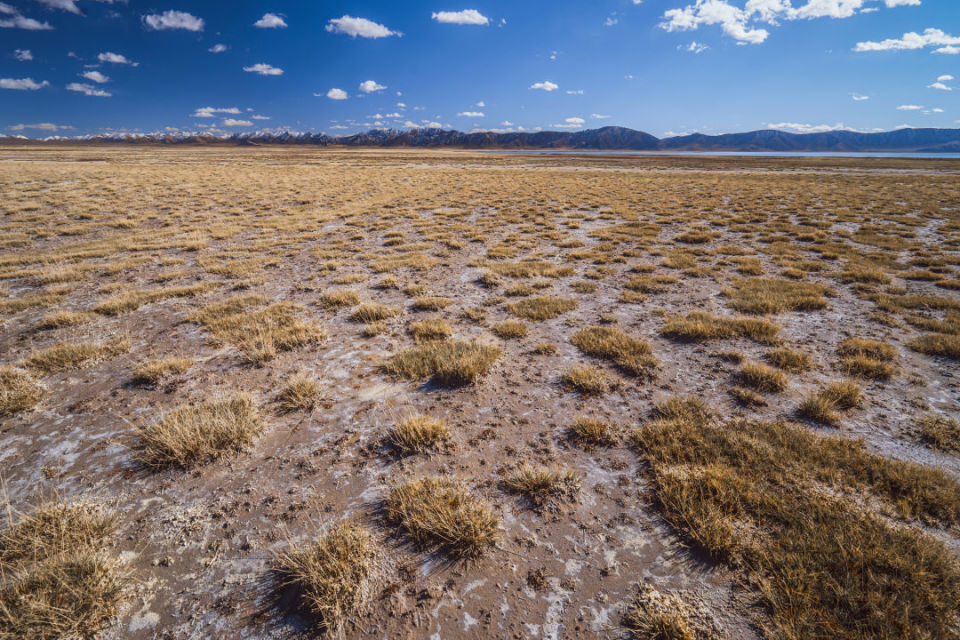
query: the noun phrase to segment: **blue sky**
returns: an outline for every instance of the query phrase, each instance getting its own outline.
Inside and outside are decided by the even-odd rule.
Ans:
[[[775,127],[798,132],[843,127],[867,131],[909,127],[957,127],[960,117],[960,21],[960,0],[611,0],[316,1],[242,0],[211,2],[181,0],[0,0],[0,134],[33,136],[93,134],[110,131],[149,132],[171,130],[230,132],[270,129],[348,133],[375,127],[441,126],[458,129],[526,130],[594,128],[615,123],[661,136],[689,132],[722,133]]]

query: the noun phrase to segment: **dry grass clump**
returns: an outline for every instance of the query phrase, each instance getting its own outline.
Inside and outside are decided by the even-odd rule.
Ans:
[[[510,313],[516,316],[536,321],[542,321],[552,319],[577,308],[577,303],[574,299],[561,298],[550,296],[538,296],[506,304],[504,308]]]
[[[637,586],[637,592],[622,619],[622,624],[629,631],[632,640],[721,640],[724,636],[703,603],[689,593],[662,593],[644,582]]]
[[[11,366],[0,366],[0,416],[10,415],[33,408],[43,399],[46,391],[43,385],[26,371]]]
[[[536,506],[541,507],[549,503],[575,499],[581,488],[581,478],[577,473],[569,469],[556,466],[552,467],[536,466],[523,462],[505,478],[504,483],[509,491],[528,497]]]
[[[767,400],[763,395],[752,389],[737,385],[728,388],[728,392],[733,399],[737,401],[740,405],[757,407],[767,405]]]
[[[767,352],[764,357],[769,363],[778,368],[793,373],[802,373],[810,369],[810,358],[805,354],[786,347],[774,349]]]
[[[600,395],[609,391],[613,384],[607,373],[602,369],[589,365],[576,365],[563,372],[561,376],[561,383],[570,390],[587,395]]]
[[[521,321],[508,320],[492,326],[491,329],[495,335],[503,339],[512,339],[525,337],[529,332],[529,327]]]
[[[202,325],[217,339],[240,349],[249,363],[260,364],[275,357],[278,353],[321,342],[327,337],[325,330],[313,323],[301,321],[296,314],[303,309],[298,305],[286,302],[278,303],[259,310],[246,310],[248,306],[258,304],[260,299],[252,297],[237,298],[209,306],[191,315],[189,319]]]
[[[713,419],[715,413],[701,400],[694,396],[673,396],[664,401],[654,404],[653,411],[654,417],[661,420],[692,420],[705,421]]]
[[[340,289],[324,292],[320,298],[320,304],[326,308],[331,309],[339,308],[358,305],[360,302],[360,296],[355,290],[347,289]]]
[[[314,544],[294,546],[276,559],[275,566],[283,585],[295,589],[300,606],[315,618],[319,630],[332,637],[342,637],[348,622],[357,623],[369,609],[373,594],[373,586],[377,573],[377,567],[382,551],[370,531],[358,524],[344,523],[331,528]]]
[[[93,317],[91,314],[80,312],[73,312],[64,310],[60,310],[49,314],[44,317],[37,326],[37,329],[44,330],[49,330],[63,328],[78,325],[88,321]]]
[[[573,275],[575,272],[572,267],[556,265],[545,261],[534,261],[524,261],[516,263],[498,263],[489,265],[490,270],[497,275],[514,278],[539,276],[537,277],[544,277],[555,278]]]
[[[479,557],[498,542],[500,530],[500,519],[486,501],[471,494],[465,486],[447,476],[414,480],[392,488],[387,497],[385,508],[387,518],[404,529],[418,546],[439,549],[457,558],[470,559]]]
[[[719,317],[703,312],[693,312],[684,317],[670,320],[661,331],[662,335],[678,340],[701,341],[736,338],[747,338],[763,344],[779,344],[779,326],[764,319],[748,318],[727,318]]]
[[[856,338],[851,338],[839,343],[838,352],[841,358],[840,367],[846,374],[868,379],[885,380],[893,376],[897,368],[892,364],[898,353],[893,346],[878,341]]]
[[[603,326],[594,326],[578,331],[572,338],[572,342],[584,354],[613,362],[623,371],[631,375],[641,377],[647,377],[651,376],[659,363],[652,353],[652,347],[645,341],[631,337],[615,328]]]
[[[94,312],[104,315],[113,316],[132,311],[146,304],[173,298],[194,297],[208,292],[219,286],[210,282],[196,285],[153,290],[141,290],[128,292],[116,297],[98,304],[93,308]]]
[[[956,361],[960,361],[960,335],[956,334],[937,333],[935,334],[926,334],[912,341],[909,345],[912,350],[928,355],[940,356]]]
[[[48,640],[91,637],[109,624],[118,613],[126,579],[117,562],[108,558],[103,551],[103,542],[115,529],[115,520],[97,505],[79,502],[68,504],[47,504],[16,520],[11,515],[0,533],[0,638]]]
[[[376,303],[367,303],[356,308],[350,316],[351,321],[359,323],[367,323],[387,320],[399,314],[401,310]]]
[[[783,372],[763,364],[754,362],[745,362],[738,373],[737,378],[741,385],[758,392],[765,393],[778,393],[783,391],[787,388],[789,380]]]
[[[191,360],[187,358],[174,357],[170,357],[148,362],[138,366],[135,371],[133,381],[138,384],[152,385],[156,385],[173,376],[180,375],[187,371],[192,364]]]
[[[450,432],[444,421],[423,415],[412,415],[401,420],[389,431],[388,442],[403,454],[421,453],[438,449],[450,439]]]
[[[413,380],[431,377],[434,383],[443,387],[459,387],[474,383],[493,366],[502,354],[502,349],[495,345],[461,341],[443,341],[420,345],[394,355],[384,366],[385,371],[400,377]]]
[[[569,436],[572,441],[586,448],[591,449],[596,446],[614,446],[619,440],[614,427],[605,421],[581,416],[576,419],[569,429]]]
[[[451,299],[443,297],[433,296],[420,296],[415,298],[411,306],[415,311],[439,311],[454,303]]]
[[[537,343],[533,349],[533,353],[540,355],[552,355],[557,353],[558,349],[557,345],[553,343]]]
[[[24,367],[47,374],[92,364],[104,358],[121,353],[129,348],[129,343],[124,339],[118,339],[106,344],[89,342],[71,343],[61,343],[31,352],[21,363]]]
[[[935,449],[948,452],[960,452],[960,421],[955,419],[941,416],[928,415],[921,418],[918,424],[918,435],[923,442]]]
[[[423,343],[436,340],[444,340],[452,336],[453,330],[446,320],[439,318],[432,318],[415,323],[411,325],[409,331],[415,342],[419,343]]]
[[[288,413],[298,411],[308,411],[314,409],[320,400],[322,393],[322,388],[313,378],[305,373],[296,375],[286,382],[277,395],[277,402],[281,411]]]
[[[817,423],[832,426],[838,426],[840,421],[839,411],[845,411],[855,408],[859,403],[862,391],[859,385],[851,381],[843,381],[829,384],[818,391],[807,396],[798,408],[798,414],[802,417]]]
[[[264,428],[264,423],[252,399],[245,395],[237,395],[226,399],[211,401],[181,408],[167,414],[155,423],[138,429],[139,439],[135,447],[138,460],[149,467],[178,467],[185,468],[213,461],[231,451],[240,451],[250,446]]]
[[[815,435],[803,427],[738,420],[726,424],[685,417],[654,421],[636,431],[634,439],[666,519],[689,540],[717,560],[742,569],[771,616],[764,635],[785,639],[800,638],[813,640],[934,637],[949,638],[960,619],[960,564],[942,542],[919,530],[893,523],[864,507],[863,494],[868,494],[899,516],[954,526],[960,519],[960,484],[937,470],[868,453],[860,442]]]
[[[727,289],[722,292],[734,309],[743,313],[754,314],[768,314],[789,311],[810,311],[824,309],[828,304],[827,298],[835,295],[833,289],[825,285],[774,278],[751,278],[737,281],[733,284],[731,289]]]

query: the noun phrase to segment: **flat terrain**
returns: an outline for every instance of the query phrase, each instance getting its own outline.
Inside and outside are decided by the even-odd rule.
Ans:
[[[0,147],[0,479],[7,506],[0,530],[0,637],[163,638],[297,638],[328,634],[359,638],[956,638],[960,616],[960,166],[960,161],[552,156],[443,151],[264,148]],[[89,598],[97,609],[65,613],[54,605],[65,583],[72,603]],[[88,580],[62,567],[81,558]]]

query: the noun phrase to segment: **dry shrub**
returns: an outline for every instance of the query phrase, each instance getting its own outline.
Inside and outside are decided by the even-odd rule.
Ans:
[[[538,296],[507,304],[504,308],[513,315],[535,321],[542,321],[552,319],[577,308],[576,300],[549,296]]]
[[[478,557],[497,544],[500,532],[500,519],[486,501],[473,495],[460,483],[448,477],[437,477],[414,480],[395,487],[389,492],[385,508],[387,518],[404,529],[418,546],[429,548],[437,548],[457,558],[469,559]]]
[[[423,344],[394,355],[384,366],[386,372],[404,378],[413,380],[432,377],[435,384],[444,387],[459,387],[474,383],[493,366],[503,353],[499,346],[476,342],[450,341]]]
[[[191,360],[187,358],[171,357],[157,360],[145,363],[139,366],[135,371],[133,381],[138,384],[156,385],[173,376],[180,375],[187,371],[192,364]]]
[[[569,436],[572,441],[586,448],[591,449],[596,446],[615,446],[619,440],[615,428],[605,421],[582,416],[577,418],[570,428]]]
[[[185,468],[212,461],[232,451],[240,451],[250,446],[265,426],[251,397],[244,395],[238,395],[222,400],[210,401],[178,409],[162,417],[159,421],[138,430],[139,440],[136,446],[137,458],[148,467],[180,467]]]
[[[46,391],[42,384],[26,371],[8,366],[0,366],[0,416],[10,415],[33,408],[42,400]]]
[[[415,323],[411,325],[409,331],[415,342],[422,343],[438,340],[444,340],[452,336],[453,330],[447,321],[440,318],[433,318]]]
[[[579,331],[572,337],[572,342],[584,354],[610,361],[627,374],[640,377],[650,377],[658,365],[658,361],[652,354],[652,349],[648,342],[631,337],[615,328],[600,326],[594,326]]]
[[[277,395],[277,401],[281,411],[286,413],[312,410],[320,400],[322,392],[321,386],[307,374],[298,374],[286,382]]]
[[[445,423],[441,420],[422,415],[413,415],[400,420],[391,430],[388,436],[388,442],[403,454],[421,453],[437,449],[449,440],[450,432]]]
[[[523,462],[505,478],[504,483],[509,491],[520,494],[531,500],[538,508],[550,503],[575,500],[581,488],[581,478],[577,473],[569,469],[556,466],[551,467],[535,466]]]
[[[622,624],[630,633],[632,640],[721,640],[724,636],[718,625],[702,601],[688,592],[670,593],[660,592],[647,583],[641,583],[622,620]]]

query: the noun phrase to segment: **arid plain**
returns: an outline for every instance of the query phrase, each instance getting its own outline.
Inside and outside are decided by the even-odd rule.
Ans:
[[[0,638],[471,638],[799,639],[957,638],[960,597],[960,160],[688,158],[264,147],[21,147],[0,148],[0,479],[6,507],[0,525]]]

